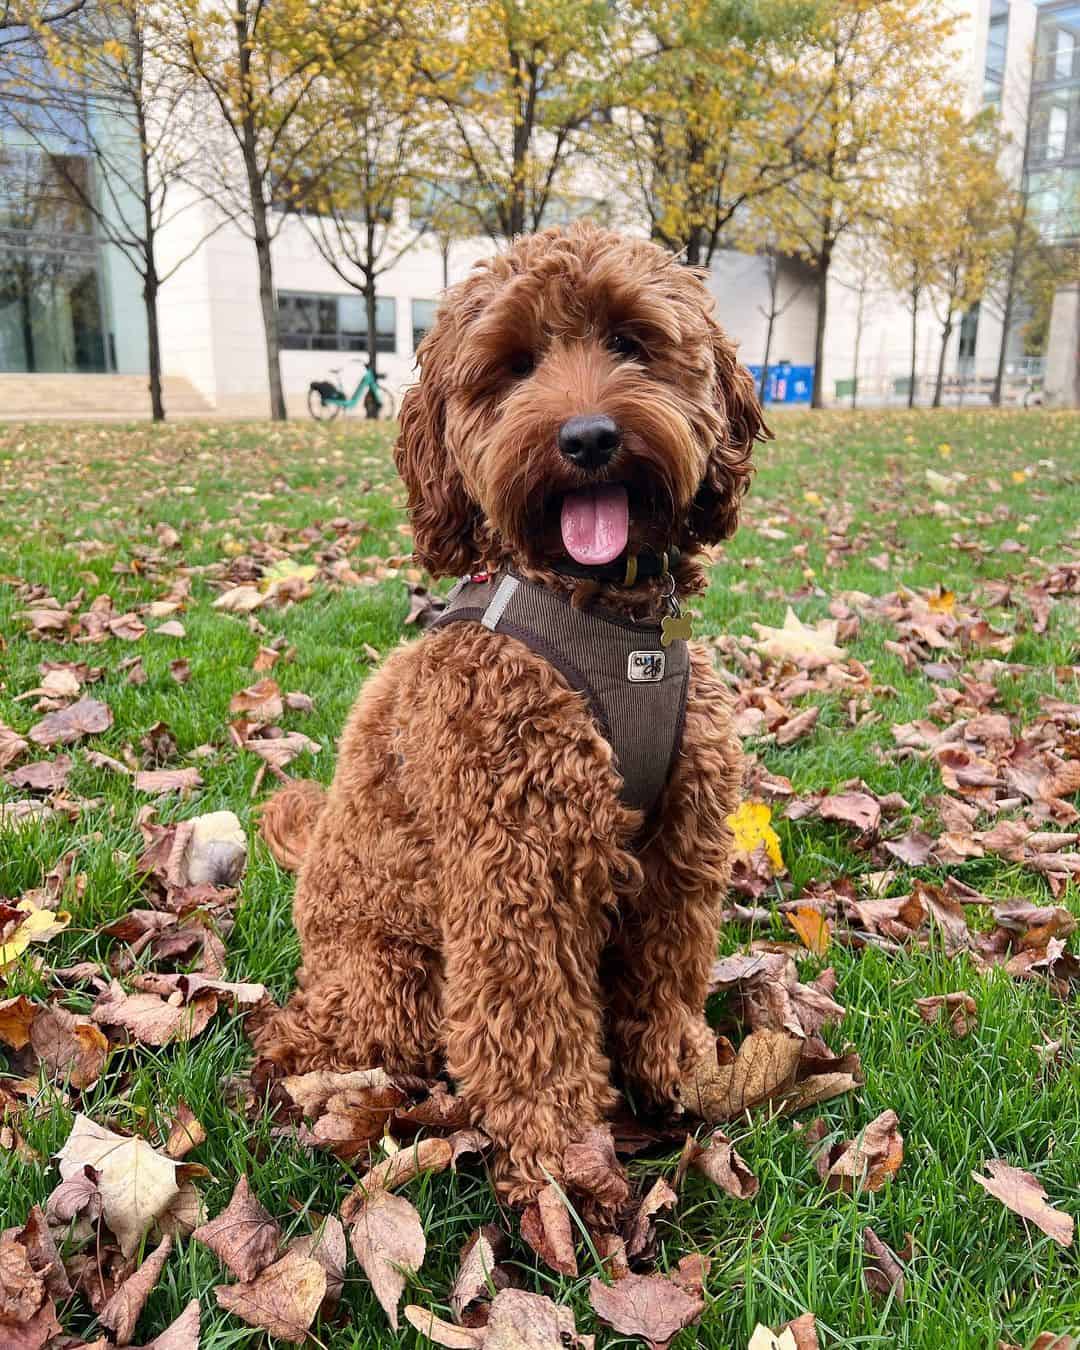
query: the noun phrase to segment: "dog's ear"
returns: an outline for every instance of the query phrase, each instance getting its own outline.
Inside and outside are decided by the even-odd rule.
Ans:
[[[417,349],[420,381],[408,390],[403,399],[394,454],[397,469],[407,488],[409,513],[414,535],[414,550],[417,561],[434,576],[460,576],[468,571],[479,555],[474,535],[479,515],[445,441],[446,403],[449,362],[454,347],[453,326],[444,306],[434,324]]]
[[[721,438],[711,451],[703,480],[689,512],[688,527],[691,537],[700,544],[712,544],[731,536],[736,528],[741,501],[748,487],[752,471],[751,455],[755,441],[771,438],[771,433],[765,422],[755,383],[748,370],[738,363],[734,346],[717,324],[712,332],[714,359],[714,400],[723,428]]]

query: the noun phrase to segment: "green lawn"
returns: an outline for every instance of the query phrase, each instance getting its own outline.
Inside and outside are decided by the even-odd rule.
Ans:
[[[178,742],[173,767],[197,764],[203,784],[189,799],[157,799],[161,822],[231,808],[251,830],[250,858],[228,947],[229,979],[265,982],[279,999],[287,993],[299,950],[289,920],[293,878],[279,870],[255,835],[258,757],[234,747],[228,733],[230,697],[262,677],[252,669],[259,648],[281,639],[272,675],[283,689],[310,695],[315,711],[286,711],[280,723],[321,743],[287,772],[329,781],[341,724],[374,659],[407,636],[409,541],[384,427],[345,425],[0,426],[0,722],[22,734],[41,717],[21,695],[41,683],[40,661],[84,661],[105,671],[86,691],[113,710],[113,726],[74,745],[66,798],[83,808],[0,834],[0,896],[15,902],[72,850],[71,926],[0,973],[0,997],[23,993],[85,1013],[94,999],[83,987],[60,989],[49,968],[104,959],[120,945],[98,930],[140,902],[138,810],[153,800],[124,776],[87,760],[88,749],[135,763],[146,731],[164,721]],[[899,1173],[875,1194],[833,1195],[823,1188],[793,1121],[760,1113],[726,1127],[762,1185],[754,1201],[733,1200],[691,1175],[673,1222],[660,1224],[660,1269],[692,1250],[711,1256],[705,1317],[674,1344],[743,1349],[755,1327],[814,1311],[822,1347],[1029,1347],[1041,1331],[1080,1331],[1078,1245],[1063,1249],[982,1191],[970,1177],[990,1157],[1033,1171],[1057,1207],[1080,1214],[1080,1027],[1075,999],[944,954],[938,946],[887,954],[834,943],[827,957],[800,963],[807,977],[831,963],[847,1018],[829,1042],[855,1044],[866,1085],[819,1108],[830,1128],[849,1138],[888,1107],[898,1114],[906,1152]],[[753,635],[753,623],[780,624],[788,604],[811,623],[843,592],[950,591],[1016,639],[997,687],[1016,729],[1037,717],[1040,694],[1080,702],[1080,596],[1055,598],[1045,633],[986,583],[1080,560],[1080,416],[1068,414],[968,412],[777,415],[775,441],[763,448],[741,531],[716,566],[697,629],[707,634]],[[335,1211],[357,1170],[272,1135],[268,1119],[245,1120],[222,1085],[251,1062],[239,1021],[222,1013],[190,1044],[118,1052],[94,1087],[22,1112],[16,1124],[40,1162],[0,1150],[0,1227],[19,1223],[58,1183],[50,1158],[68,1136],[75,1108],[114,1129],[155,1135],[183,1099],[207,1129],[207,1140],[190,1156],[211,1174],[198,1183],[212,1216],[223,1208],[241,1171],[287,1233],[308,1231],[308,1212]],[[901,792],[912,808],[889,825],[899,835],[917,818],[932,836],[943,828],[928,800],[943,790],[934,760],[894,757],[893,724],[922,720],[942,687],[882,644],[898,635],[885,620],[864,618],[849,653],[872,671],[871,718],[850,726],[846,698],[811,692],[823,710],[812,733],[789,747],[757,746],[763,764],[805,794],[861,777],[874,793]],[[444,1316],[462,1242],[480,1224],[501,1219],[482,1172],[466,1167],[407,1187],[424,1221],[429,1255],[403,1301],[433,1306]],[[20,614],[38,597],[112,596],[115,615],[158,601],[186,576],[191,592],[175,615],[187,636],[147,635],[88,644],[33,640]],[[135,1342],[149,1341],[197,1294],[202,1304],[203,1347],[254,1345],[264,1336],[217,1307],[211,1288],[226,1277],[207,1248],[187,1241],[174,1251],[141,1319]],[[794,895],[809,882],[852,878],[858,889],[884,864],[843,827],[813,818],[790,822],[774,813]],[[312,594],[287,608],[262,607],[249,619],[211,608],[227,567],[241,580],[246,559],[320,564]],[[395,1338],[355,1261],[349,1264],[341,1322],[316,1324],[317,1341],[329,1349],[424,1341],[406,1326]],[[582,1247],[580,1280],[553,1275],[518,1238],[513,1222],[513,1256],[525,1286],[574,1305],[578,1326],[604,1346],[627,1342],[599,1324],[587,1301],[592,1259]],[[1046,880],[1021,865],[988,855],[955,865],[951,873],[988,895],[1050,903]],[[868,1224],[896,1250],[912,1235],[904,1305],[872,1298],[863,1285],[862,1231]],[[959,990],[975,996],[979,1023],[965,1040],[919,1021],[916,998]],[[941,882],[946,869],[895,865],[891,895],[910,889],[912,875]],[[77,1299],[63,1314],[64,1329],[94,1339],[94,1316]],[[676,1155],[630,1165],[635,1178],[673,1172]],[[327,581],[340,558],[318,558],[337,539],[351,575]],[[964,670],[997,653],[975,650],[947,657]],[[1080,916],[1080,890],[1070,884],[1056,900]],[[141,656],[146,682],[131,683],[122,662]],[[745,948],[747,930],[730,928],[720,950]],[[1062,1046],[1048,1069],[1036,1051],[1047,1040]],[[181,657],[191,669],[183,685],[169,669]],[[792,937],[777,914],[771,936]],[[0,802],[27,794],[0,786]]]

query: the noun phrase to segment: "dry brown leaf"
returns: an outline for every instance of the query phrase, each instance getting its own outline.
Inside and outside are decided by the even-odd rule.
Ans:
[[[630,1198],[630,1187],[624,1171],[616,1157],[611,1130],[607,1127],[593,1127],[580,1139],[568,1145],[564,1152],[562,1174],[565,1185],[607,1209],[617,1209]]]
[[[191,1238],[208,1246],[242,1283],[250,1282],[274,1261],[281,1236],[278,1224],[251,1192],[246,1176],[241,1176],[226,1209],[210,1222],[195,1229]]]
[[[654,1244],[656,1217],[662,1211],[672,1209],[677,1205],[678,1196],[662,1176],[653,1185],[642,1199],[630,1222],[625,1227],[625,1244],[627,1257],[639,1258],[650,1252]]]
[[[272,1336],[298,1344],[304,1341],[326,1295],[328,1279],[326,1271],[318,1261],[295,1251],[289,1251],[279,1260],[264,1269],[253,1281],[215,1287],[215,1296],[220,1307],[239,1316],[250,1325],[266,1330]]]
[[[113,715],[104,703],[84,696],[68,707],[49,714],[31,728],[28,734],[29,739],[42,746],[73,743],[88,735],[104,732],[112,726]]]
[[[185,1102],[180,1101],[177,1106],[175,1118],[170,1128],[164,1150],[167,1155],[176,1160],[182,1159],[189,1152],[203,1143],[207,1137],[205,1129]]]
[[[406,1183],[425,1171],[441,1172],[449,1168],[453,1160],[453,1148],[448,1140],[434,1137],[420,1140],[399,1151],[370,1170],[346,1198],[341,1207],[341,1219],[347,1225],[351,1224],[370,1195],[379,1190],[389,1190]]]
[[[59,793],[65,788],[73,763],[69,755],[61,754],[50,760],[37,761],[12,770],[5,775],[4,781],[17,789],[51,793]]]
[[[327,1275],[327,1291],[323,1310],[330,1313],[337,1304],[343,1289],[347,1253],[344,1229],[340,1221],[334,1216],[326,1216],[315,1232],[297,1239],[290,1243],[289,1250],[314,1259],[322,1265]]]
[[[894,1111],[888,1109],[870,1122],[858,1137],[819,1152],[814,1159],[815,1167],[829,1190],[852,1194],[858,1191],[877,1191],[898,1171],[903,1159],[903,1138],[898,1129],[898,1119]],[[807,1130],[807,1142],[815,1142],[815,1132]]]
[[[11,728],[0,720],[0,770],[8,768],[29,751],[28,742]]]
[[[556,1305],[544,1296],[515,1289],[500,1290],[492,1302],[486,1326],[475,1328],[458,1327],[439,1318],[428,1310],[412,1305],[405,1308],[405,1317],[415,1329],[435,1343],[451,1350],[482,1350],[486,1343],[490,1350],[592,1350],[593,1337],[582,1337],[577,1333],[572,1309]]]
[[[235,694],[230,701],[229,714],[235,716],[243,713],[250,721],[266,723],[273,722],[282,716],[284,709],[280,688],[274,679],[267,677]]]
[[[763,656],[778,662],[792,662],[802,670],[812,670],[845,660],[847,652],[836,644],[839,624],[834,620],[821,620],[812,628],[800,622],[793,610],[788,607],[782,628],[775,628],[757,623],[752,624],[759,636],[759,640],[749,645]]]
[[[81,1090],[92,1086],[100,1076],[110,1052],[110,1045],[104,1033],[88,1018],[72,1014],[62,1007],[55,1006],[41,1010],[31,1029],[31,1044],[40,1063],[45,1066],[53,1079],[68,1083],[71,1087]]]
[[[363,1203],[350,1226],[349,1237],[353,1250],[366,1274],[392,1328],[398,1330],[398,1304],[408,1276],[419,1270],[426,1252],[426,1242],[418,1213],[407,1199],[384,1190],[376,1190]]]
[[[459,1324],[472,1304],[486,1296],[500,1273],[497,1269],[499,1259],[507,1247],[505,1236],[495,1224],[489,1224],[473,1233],[463,1248],[456,1277],[450,1295],[450,1306]]]
[[[826,795],[818,804],[817,811],[820,818],[851,826],[861,833],[874,833],[879,828],[882,814],[881,805],[875,798],[864,792],[849,792]]]
[[[1070,1246],[1073,1240],[1074,1222],[1072,1216],[1049,1205],[1046,1200],[1046,1192],[1034,1175],[1024,1170],[1012,1166],[999,1159],[990,1159],[984,1165],[992,1175],[988,1178],[972,1172],[973,1179],[990,1194],[1015,1213],[1030,1221],[1062,1246]]]
[[[127,994],[117,981],[113,981],[109,990],[100,995],[91,1011],[92,1019],[101,1025],[123,1027],[142,1044],[160,1046],[175,1040],[188,1041],[202,1033],[218,1010],[217,998],[210,992],[185,1003],[179,992],[167,999],[155,993]]]
[[[863,1273],[866,1284],[872,1293],[885,1297],[892,1295],[898,1303],[904,1303],[905,1287],[903,1267],[897,1256],[878,1236],[871,1227],[863,1229],[863,1240],[865,1259]]]
[[[924,997],[916,1000],[915,1005],[921,1017],[928,1025],[941,1020],[943,1015],[947,1014],[952,1034],[957,1038],[966,1037],[975,1025],[977,1018],[977,1004],[972,996],[964,992],[957,992],[944,995]]]
[[[0,1001],[0,1041],[15,1050],[20,1049],[30,1041],[30,1030],[35,1018],[41,1010],[40,1005],[36,1005],[25,995],[20,994]]]
[[[601,1320],[623,1335],[639,1337],[654,1347],[663,1347],[679,1331],[697,1320],[705,1306],[703,1297],[687,1290],[669,1276],[631,1274],[610,1286],[595,1278],[590,1281],[589,1293],[591,1305]]]
[[[798,1038],[779,1031],[761,1030],[751,1032],[743,1041],[734,1057],[723,1064],[706,1059],[696,1065],[689,1079],[682,1084],[682,1099],[687,1109],[708,1122],[715,1123],[731,1119],[779,1094],[792,1083],[801,1053],[802,1041]]]
[[[136,1324],[147,1298],[160,1276],[172,1245],[172,1238],[166,1235],[157,1247],[130,1277],[121,1284],[109,1299],[98,1315],[98,1320],[114,1334],[117,1345],[123,1346],[128,1344],[133,1336]]]
[[[759,1182],[736,1151],[732,1142],[721,1130],[715,1130],[701,1142],[688,1137],[679,1166],[680,1176],[689,1166],[700,1172],[729,1195],[737,1199],[748,1200],[753,1198],[759,1190]]]
[[[529,1203],[522,1214],[520,1228],[522,1238],[545,1263],[560,1274],[577,1277],[578,1268],[574,1245],[574,1233],[572,1219],[562,1195],[556,1186],[549,1183],[540,1190],[535,1200]]]
[[[134,773],[132,781],[136,790],[154,794],[176,791],[189,792],[201,786],[203,780],[197,769],[193,767],[176,769],[141,770]]]
[[[155,1339],[136,1350],[199,1350],[200,1330],[200,1311],[198,1298],[194,1298],[186,1306],[178,1318]]]

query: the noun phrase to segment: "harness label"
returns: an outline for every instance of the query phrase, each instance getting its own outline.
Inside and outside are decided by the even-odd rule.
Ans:
[[[662,651],[631,651],[628,659],[627,678],[631,682],[657,683],[663,680],[666,664],[666,653]]]

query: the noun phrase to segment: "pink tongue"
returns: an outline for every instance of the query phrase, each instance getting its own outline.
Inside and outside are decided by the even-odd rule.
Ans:
[[[625,487],[615,484],[607,484],[567,493],[562,502],[561,517],[561,535],[567,552],[576,562],[587,565],[605,564],[615,559],[626,547],[628,536],[628,501]]]

